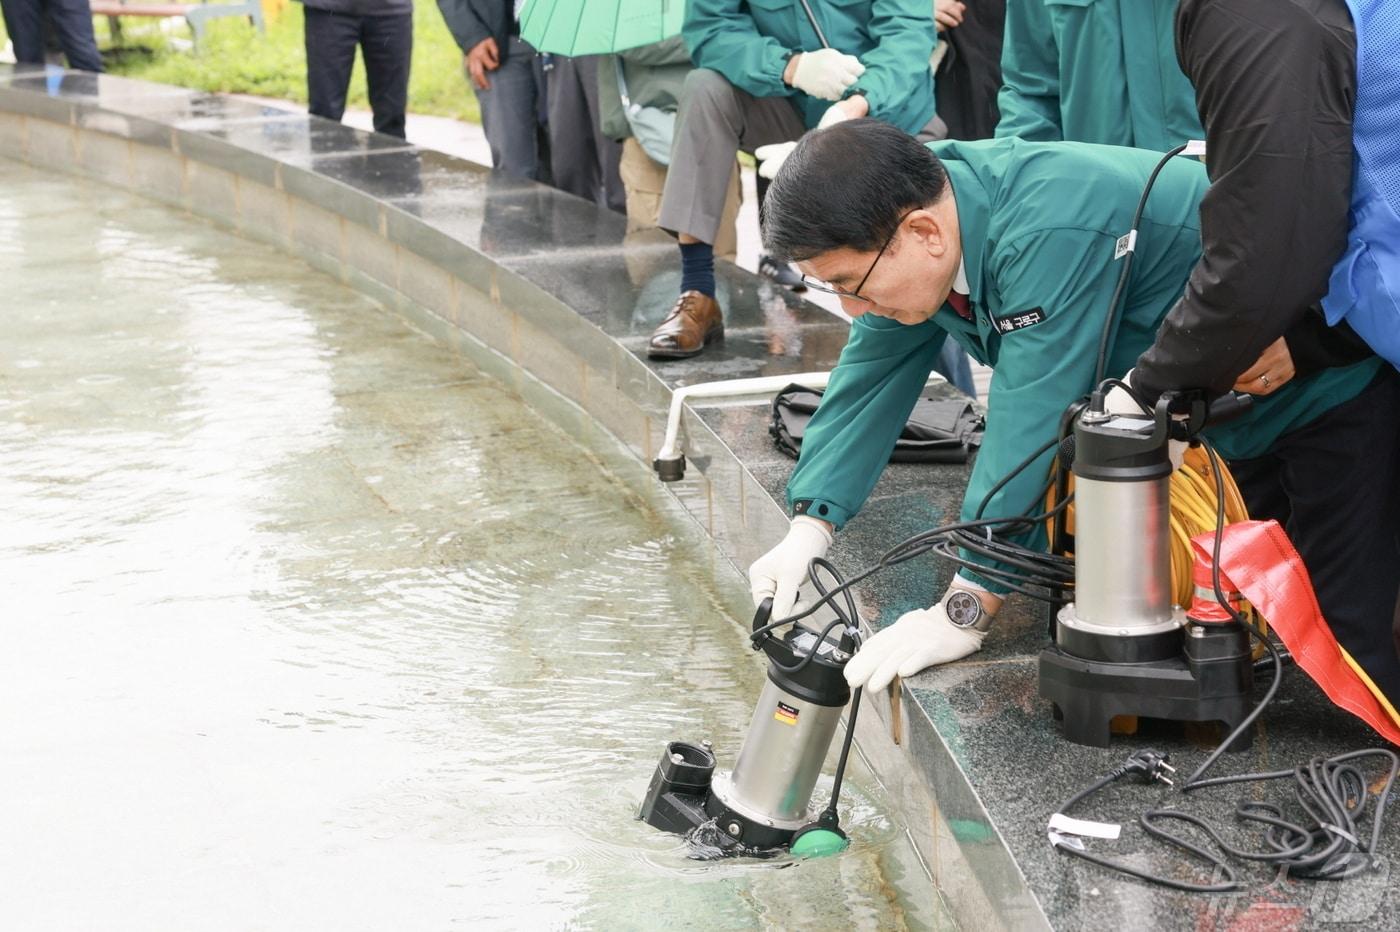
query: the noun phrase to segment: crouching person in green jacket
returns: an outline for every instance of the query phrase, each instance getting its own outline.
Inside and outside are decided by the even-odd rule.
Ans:
[[[774,596],[774,618],[789,614],[812,557],[824,555],[836,532],[857,513],[874,485],[948,335],[992,371],[986,432],[965,493],[962,518],[970,521],[986,496],[985,517],[1015,517],[1035,505],[1047,479],[1052,450],[1001,486],[1000,480],[1054,436],[1065,408],[1092,390],[1099,341],[1121,265],[1114,261],[1115,242],[1125,233],[1158,154],[1131,149],[1075,143],[1031,143],[1013,139],[921,144],[894,127],[869,121],[851,121],[809,134],[790,155],[769,193],[764,224],[765,248],[797,262],[812,286],[835,292],[855,322],[823,400],[806,431],[801,457],[786,489],[794,520],[787,538],[749,568],[754,602]],[[1139,228],[1136,257],[1106,361],[1108,374],[1130,369],[1178,298],[1201,251],[1198,208],[1209,182],[1200,164],[1176,158],[1158,176]],[[989,578],[963,568],[938,605],[907,613],[873,637],[846,667],[850,684],[879,688],[931,665],[960,659],[978,650],[1005,591]],[[1208,432],[1226,460],[1264,456],[1282,437],[1352,399],[1370,383],[1380,364],[1371,361],[1298,379],[1256,402],[1249,414]],[[1044,526],[1006,537],[1026,547],[1046,548]]]

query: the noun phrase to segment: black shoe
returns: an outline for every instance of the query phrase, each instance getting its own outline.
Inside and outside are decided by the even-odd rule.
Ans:
[[[799,272],[789,264],[775,259],[767,255],[761,255],[758,266],[759,274],[794,292],[802,292],[806,290],[806,286]]]

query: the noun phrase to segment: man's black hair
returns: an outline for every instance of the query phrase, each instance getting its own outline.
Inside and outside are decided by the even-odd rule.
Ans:
[[[765,253],[799,262],[844,246],[860,252],[875,252],[890,238],[904,212],[935,203],[947,189],[947,173],[934,154],[908,134],[885,122],[859,118],[806,134],[786,160],[767,193],[763,207],[762,236]]]

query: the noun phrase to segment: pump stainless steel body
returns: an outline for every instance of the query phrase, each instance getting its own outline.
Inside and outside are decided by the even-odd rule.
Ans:
[[[1153,635],[1181,626],[1184,617],[1172,604],[1170,549],[1170,476],[1136,481],[1109,481],[1075,476],[1075,601],[1060,609],[1059,623],[1081,631],[1120,636]],[[1121,420],[1126,425],[1144,423],[1138,418],[1112,418],[1108,427]]]
[[[810,801],[840,719],[843,706],[822,706],[795,697],[769,680],[759,698],[742,748],[732,773],[716,775],[712,791],[725,805],[757,821],[777,827],[797,828],[812,820]]]

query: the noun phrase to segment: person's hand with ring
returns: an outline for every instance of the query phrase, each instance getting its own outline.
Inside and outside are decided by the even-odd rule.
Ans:
[[[1233,388],[1237,391],[1259,396],[1269,395],[1289,382],[1295,375],[1293,361],[1284,338],[1279,338],[1266,349],[1252,366],[1239,376]]]

